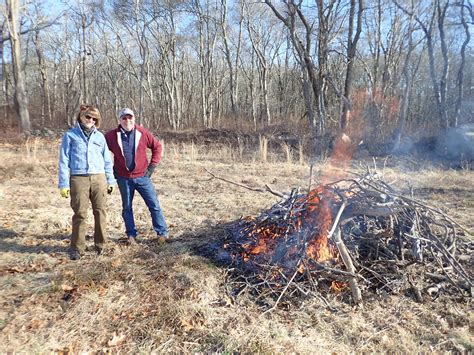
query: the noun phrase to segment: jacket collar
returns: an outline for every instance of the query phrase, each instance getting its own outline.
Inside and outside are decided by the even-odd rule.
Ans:
[[[141,126],[137,124],[136,123],[133,130],[140,131],[142,131],[142,126]],[[120,124],[118,125],[116,130],[119,131],[124,131],[121,125]]]
[[[85,138],[87,138],[87,136],[82,129],[80,123],[78,122],[76,122],[75,126],[72,128],[75,130]],[[97,127],[94,125],[90,134],[89,137],[96,133],[97,131]]]
[[[118,128],[119,132],[120,132],[127,135],[132,134],[135,130],[136,132],[136,126],[130,131],[126,131],[120,124]]]
[[[82,130],[81,126],[79,121],[77,121],[74,126],[74,128],[78,128],[78,129]],[[93,133],[94,132],[97,131],[97,127],[94,125],[92,128]]]

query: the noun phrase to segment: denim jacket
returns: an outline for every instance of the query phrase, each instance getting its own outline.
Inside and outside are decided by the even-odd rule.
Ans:
[[[66,132],[63,137],[60,149],[58,171],[59,169],[59,177],[58,188],[70,188],[70,175],[77,175],[98,174],[105,173],[108,185],[115,185],[116,181],[113,175],[112,160],[103,134],[95,128],[88,140],[80,126],[78,122],[75,127]]]

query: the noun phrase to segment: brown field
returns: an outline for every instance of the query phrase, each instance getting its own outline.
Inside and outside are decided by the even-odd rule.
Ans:
[[[210,180],[207,169],[225,178],[257,188],[270,184],[275,190],[288,191],[294,186],[308,187],[309,169],[304,158],[296,152],[291,156],[284,148],[279,156],[269,152],[266,158],[258,148],[251,154],[221,146],[216,148],[186,144],[166,144],[163,161],[153,177],[173,238],[170,243],[159,245],[154,240],[147,208],[138,196],[135,201],[135,215],[142,237],[138,246],[128,247],[117,242],[123,235],[120,197],[117,190],[109,199],[110,244],[105,255],[97,256],[91,251],[79,261],[70,261],[67,256],[72,211],[68,200],[60,198],[57,186],[57,154],[59,141],[47,142],[35,138],[27,145],[0,144],[0,193],[0,352],[151,352],[245,352],[284,353],[409,352],[474,351],[472,303],[470,299],[441,297],[435,300],[427,298],[422,304],[404,294],[394,295],[364,294],[364,308],[354,308],[338,294],[325,296],[330,308],[319,298],[306,300],[300,308],[280,309],[262,315],[262,310],[248,297],[237,298],[236,303],[227,296],[225,285],[225,270],[196,252],[196,248],[210,243],[221,235],[224,224],[246,215],[254,215],[279,200],[271,194],[255,192],[217,180]],[[411,159],[368,162],[355,161],[340,175],[363,170],[367,164],[373,168],[375,163],[386,180],[403,191],[413,188],[416,197],[442,209],[473,234],[474,228],[474,172],[467,170],[449,170]],[[315,178],[330,170],[328,163],[321,161],[315,164]]]

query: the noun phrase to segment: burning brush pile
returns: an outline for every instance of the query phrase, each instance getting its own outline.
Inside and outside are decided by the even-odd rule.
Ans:
[[[413,297],[420,302],[426,297],[434,298],[442,294],[469,296],[472,292],[473,283],[471,258],[473,243],[466,238],[463,228],[440,211],[399,193],[374,174],[369,173],[357,179],[340,181],[315,188],[304,194],[295,189],[280,202],[263,212],[257,217],[245,217],[228,226],[226,238],[221,250],[232,259],[232,265],[229,269],[227,282],[231,295],[235,296],[248,291],[261,303],[265,305],[293,304],[304,297],[331,292],[352,295],[353,303],[360,304],[364,293],[371,291],[377,293],[404,293]]]

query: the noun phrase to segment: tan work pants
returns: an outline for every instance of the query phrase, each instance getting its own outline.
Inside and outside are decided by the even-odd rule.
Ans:
[[[71,206],[74,212],[72,219],[72,229],[71,248],[76,249],[80,252],[85,251],[85,241],[87,212],[90,199],[92,206],[95,224],[94,229],[94,242],[96,247],[103,248],[107,239],[106,230],[106,205],[107,183],[105,174],[96,174],[85,176],[70,176]]]

